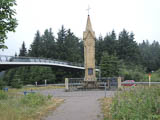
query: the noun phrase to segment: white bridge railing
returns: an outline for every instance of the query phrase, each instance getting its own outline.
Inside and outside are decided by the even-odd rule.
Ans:
[[[84,64],[80,63],[69,62],[58,60],[52,59],[46,58],[48,59],[44,58],[30,57],[21,57],[17,56],[19,57],[11,56],[0,55],[0,62],[33,62],[48,63],[52,63],[66,65],[75,66],[80,67],[84,67]]]

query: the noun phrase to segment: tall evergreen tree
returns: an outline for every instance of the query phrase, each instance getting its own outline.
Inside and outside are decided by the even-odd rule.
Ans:
[[[106,52],[105,52],[102,57],[100,66],[101,72],[103,77],[113,77],[118,76],[119,72],[119,66],[120,62],[116,56],[114,55],[110,55]]]
[[[66,31],[66,35],[64,43],[65,47],[66,60],[72,62],[80,62],[81,60],[82,59],[80,54],[81,54],[80,50],[79,39],[72,33],[70,29]]]
[[[116,53],[117,47],[116,35],[114,29],[111,33],[107,34],[104,38],[104,46],[103,44],[104,48],[104,51],[108,52],[109,55],[112,55]]]
[[[118,42],[117,51],[117,55],[118,55],[120,59],[122,59],[126,62],[131,63],[135,63],[135,64],[139,63],[139,59],[140,55],[139,49],[137,44],[135,40],[134,42],[134,34],[132,33],[127,32],[125,29],[121,32],[120,31]]]
[[[25,42],[23,40],[22,48],[21,46],[19,56],[27,56],[27,50],[25,46]]]
[[[101,59],[102,56],[104,51],[104,44],[103,37],[100,35],[98,39],[96,39],[95,46],[95,55],[96,61],[96,65],[99,66]]]
[[[48,29],[45,30],[44,35],[42,35],[41,40],[42,44],[41,49],[44,50],[40,53],[43,55],[40,55],[46,58],[56,58],[56,51],[55,40],[55,36],[54,38],[53,33],[51,27],[48,31]]]
[[[30,47],[29,54],[29,56],[36,57],[41,57],[42,50],[41,47],[42,45],[41,40],[41,36],[39,31],[37,31],[35,35],[34,41],[33,42]]]
[[[66,60],[67,58],[66,54],[65,53],[65,39],[67,34],[65,29],[64,26],[62,26],[58,33],[57,44],[57,53],[59,53],[57,58],[60,60]]]
[[[160,58],[160,46],[158,42],[157,41],[153,41],[153,42],[151,45],[147,39],[146,41],[143,41],[140,45],[139,43],[139,47],[141,55],[141,64],[145,67],[147,68],[147,72],[155,71],[156,70],[160,68],[160,62],[159,64]]]

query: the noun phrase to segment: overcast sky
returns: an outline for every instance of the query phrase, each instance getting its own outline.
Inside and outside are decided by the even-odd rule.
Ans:
[[[6,42],[7,47],[8,45],[8,50],[0,51],[0,55],[14,55],[16,51],[18,53],[23,41],[25,41],[27,49],[33,41],[36,31],[40,30],[41,34],[48,28],[52,28],[54,35],[57,36],[57,33],[63,24],[66,29],[70,28],[74,33],[77,37],[82,38],[85,28],[87,19],[88,12],[86,10],[90,4],[91,9],[90,14],[92,25],[97,37],[100,35],[105,36],[107,32],[111,32],[114,29],[117,34],[125,28],[126,30],[135,34],[135,40],[139,43],[147,39],[151,42],[154,40],[160,41],[160,0],[17,0],[17,4],[16,9],[17,14],[16,17],[18,21],[18,26],[15,33],[9,33]]]

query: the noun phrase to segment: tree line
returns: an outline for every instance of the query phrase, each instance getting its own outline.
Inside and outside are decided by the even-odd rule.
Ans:
[[[143,74],[144,73],[158,70],[160,67],[160,63],[157,61],[160,61],[160,46],[158,41],[154,41],[151,43],[147,40],[139,44],[135,40],[134,33],[126,31],[128,30],[123,29],[117,36],[114,30],[109,33],[107,33],[105,37],[101,36],[95,39],[96,45],[95,43],[96,55],[96,66],[99,66],[102,72],[102,77],[122,76],[128,79],[133,79],[137,81],[142,78]],[[42,35],[38,30],[36,33],[33,41],[28,50],[27,49],[24,42],[23,42],[19,52],[19,55],[15,54],[17,56],[37,57],[55,59],[72,62],[80,63],[84,63],[84,55],[83,40],[75,36],[71,29],[66,29],[63,25],[57,34],[57,39],[54,35],[51,28],[45,30]],[[54,69],[50,67],[41,67],[36,66],[32,67],[21,67],[12,69],[7,71],[3,79],[8,85],[13,85],[11,84],[19,80],[21,84],[34,84],[36,81],[41,84],[47,79],[49,83],[53,83],[62,82],[65,77],[83,77],[84,73],[83,72],[73,71],[70,72],[66,70],[60,69]]]

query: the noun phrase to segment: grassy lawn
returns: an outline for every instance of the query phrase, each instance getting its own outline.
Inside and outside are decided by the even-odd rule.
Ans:
[[[16,92],[22,91],[25,89],[18,89],[20,90],[14,89],[13,90],[9,90],[9,92],[6,92],[0,91],[0,120],[38,120],[45,116],[50,111],[54,109],[63,102],[63,99],[59,99],[53,98],[50,95],[46,96],[36,93],[30,93],[25,96],[22,94],[17,94]]]
[[[144,87],[136,87],[132,89],[128,90],[121,91],[117,92],[115,96],[112,98],[105,98],[101,99],[102,111],[104,115],[104,120],[160,120],[160,87],[156,87],[158,86],[154,87],[150,87],[152,88]]]
[[[53,86],[49,85],[47,86],[42,86],[38,87],[32,86],[24,86],[20,89],[13,88],[9,88],[9,92],[12,93],[21,92],[33,90],[33,91],[36,90],[43,90],[52,89],[65,88],[62,86]]]

